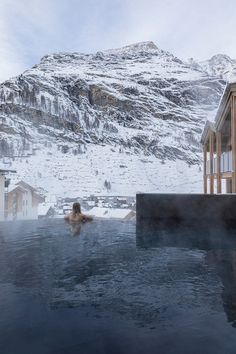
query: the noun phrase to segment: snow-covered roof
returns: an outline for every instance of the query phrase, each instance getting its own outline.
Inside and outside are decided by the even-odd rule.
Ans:
[[[236,82],[235,80],[233,81],[228,83],[221,98],[217,112],[215,120],[215,123],[216,127],[217,127],[219,123],[223,112],[231,94],[231,92],[236,92]]]
[[[209,121],[209,119],[206,123],[202,134],[201,141],[203,143],[204,143],[210,130],[215,131],[216,131],[220,123],[222,116],[222,115],[229,100],[230,96],[232,92],[236,92],[236,80],[234,79],[226,85],[225,89],[220,101],[217,111],[214,123]]]
[[[209,131],[211,131],[215,132],[215,124],[212,122],[210,122],[209,119],[206,123],[202,134],[201,141],[202,145],[205,142],[208,135]]]
[[[89,211],[89,214],[95,217],[102,218],[109,218],[120,219],[124,219],[131,213],[133,213],[133,211],[129,209],[110,208],[105,208],[95,207]]]
[[[41,216],[45,216],[49,210],[49,209],[54,207],[54,204],[52,203],[41,203],[40,205],[39,203],[38,210],[38,215]]]
[[[31,186],[27,183],[23,181],[19,181],[21,182],[16,183],[16,185],[19,185],[26,189],[29,189],[33,191],[36,191],[36,189]]]
[[[14,184],[10,184],[8,188],[8,193],[12,193],[16,191],[21,191],[23,193],[28,192],[30,190],[32,191],[34,198],[38,199],[38,200],[41,204],[44,200],[44,197],[43,197],[37,193],[36,194],[36,189],[35,189],[22,181],[21,182]]]
[[[15,170],[5,169],[0,168],[0,174],[15,173],[17,172]]]
[[[92,206],[91,207],[95,205],[96,204],[95,201],[92,201],[88,200],[87,202],[88,206]]]
[[[19,185],[11,184],[10,184],[8,188],[8,193],[12,193],[13,191],[17,191],[17,190],[22,192],[23,193],[27,192],[27,189]]]

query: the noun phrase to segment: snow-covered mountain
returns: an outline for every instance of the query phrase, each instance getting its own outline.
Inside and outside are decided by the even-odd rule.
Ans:
[[[197,62],[192,59],[188,62],[193,65],[191,66],[194,68],[204,71],[210,76],[215,76],[223,79],[227,81],[230,81],[233,77],[235,80],[236,76],[236,60],[229,57],[229,56],[222,54],[217,54],[208,60],[202,61]]]
[[[48,195],[65,196],[75,196],[91,194],[111,194],[132,195],[139,191],[201,191],[201,158],[200,135],[206,119],[214,115],[225,85],[219,70],[212,71],[204,64],[185,63],[171,54],[156,47],[153,42],[145,42],[94,54],[64,53],[45,55],[39,63],[19,76],[0,84],[0,152],[3,164],[17,169],[17,179],[24,179],[35,186],[46,190]]]

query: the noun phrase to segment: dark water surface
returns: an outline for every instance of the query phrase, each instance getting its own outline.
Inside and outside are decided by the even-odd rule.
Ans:
[[[214,354],[236,354],[236,232],[217,227],[206,230],[177,227],[168,230],[164,228],[158,231],[136,235],[136,226],[134,222],[98,221],[82,226],[79,235],[75,235],[62,220],[43,221],[0,224],[0,354],[65,354],[135,353]]]

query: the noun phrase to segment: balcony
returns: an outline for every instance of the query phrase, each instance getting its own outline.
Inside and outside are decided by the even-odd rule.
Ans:
[[[221,173],[230,172],[232,171],[232,151],[228,151],[221,154],[220,161],[220,171]],[[216,156],[213,160],[213,171],[214,175],[216,173],[217,163],[217,159]],[[206,173],[209,174],[210,174],[210,161],[209,159],[206,163]]]
[[[231,172],[232,170],[232,151],[227,151],[229,152],[225,152],[221,154],[220,169],[220,171],[221,173],[226,172]]]

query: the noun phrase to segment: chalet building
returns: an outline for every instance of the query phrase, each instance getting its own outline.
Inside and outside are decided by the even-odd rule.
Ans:
[[[207,121],[202,135],[201,142],[203,146],[204,156],[204,193],[208,193],[212,194],[217,193],[236,193],[236,83],[229,83],[226,88],[221,100],[214,123]]]
[[[38,205],[44,201],[44,198],[37,194],[35,189],[25,182],[22,181],[11,187],[7,194],[6,203],[6,220],[31,220],[38,219]]]
[[[4,216],[5,200],[5,175],[3,171],[4,170],[0,170],[0,221],[2,221],[4,220]]]
[[[5,219],[5,187],[8,185],[9,181],[10,180],[6,179],[6,174],[10,173],[11,172],[15,173],[17,171],[8,170],[4,169],[0,169],[0,221],[4,221]]]

